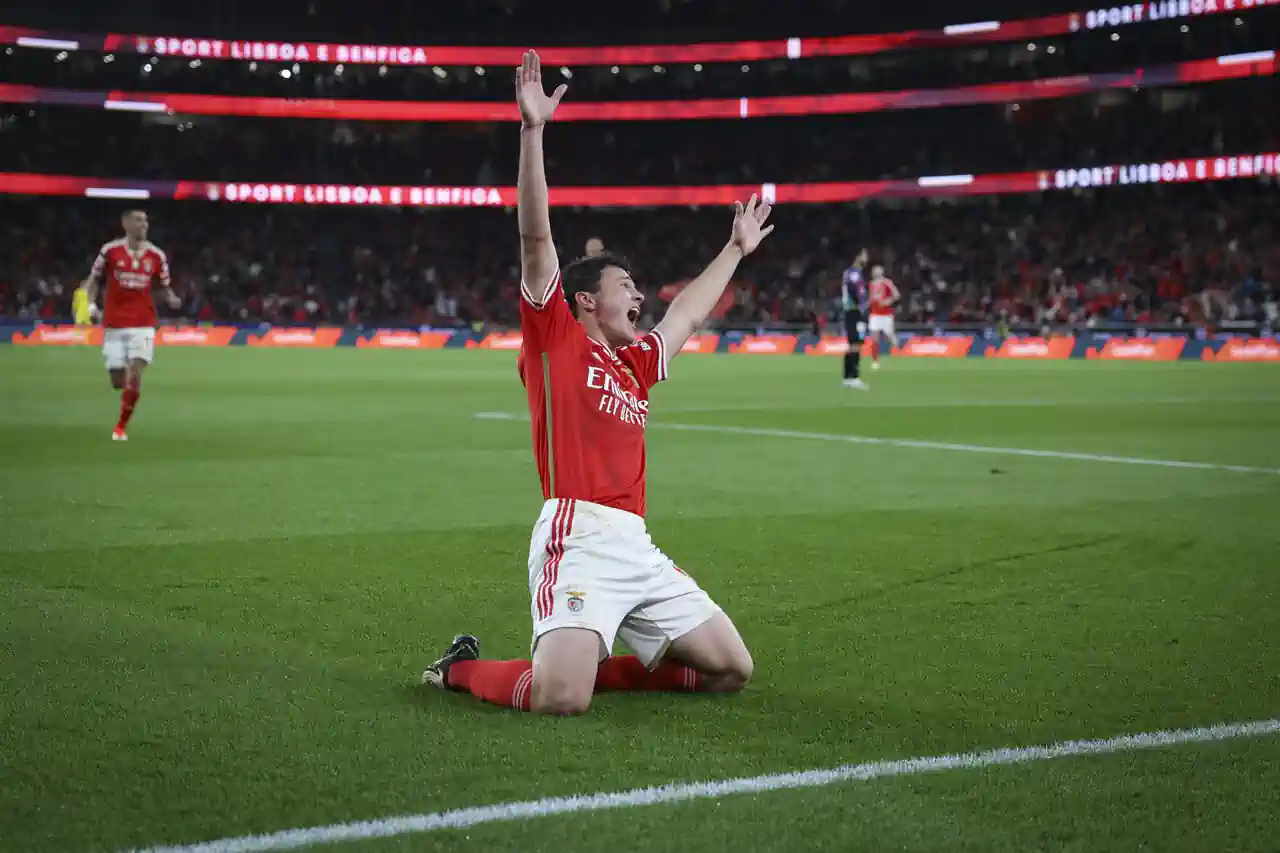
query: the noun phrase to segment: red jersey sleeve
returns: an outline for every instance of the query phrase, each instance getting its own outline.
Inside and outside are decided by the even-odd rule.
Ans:
[[[525,282],[521,281],[521,298],[520,317],[525,349],[536,352],[547,352],[569,338],[578,324],[563,295],[560,270],[556,269],[544,298],[541,302],[534,299]]]
[[[668,378],[668,360],[666,342],[660,332],[655,330],[632,344],[617,350],[616,354],[631,370],[646,389]]]

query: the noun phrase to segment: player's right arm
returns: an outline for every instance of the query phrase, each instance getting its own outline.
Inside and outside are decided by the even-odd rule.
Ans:
[[[540,60],[535,52],[527,51],[516,75],[516,97],[521,116],[521,141],[517,192],[518,200],[518,223],[521,247],[522,296],[540,311],[555,293],[559,275],[557,256],[551,233],[549,214],[549,195],[545,171],[543,147],[543,133],[546,123],[550,120],[568,87],[562,84],[549,97],[544,91],[540,69]]]

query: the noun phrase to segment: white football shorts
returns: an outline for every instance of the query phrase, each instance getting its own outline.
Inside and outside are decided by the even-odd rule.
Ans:
[[[153,360],[156,332],[155,328],[145,327],[135,328],[104,328],[103,353],[107,369],[112,370],[125,369],[130,361],[137,359],[149,364]]]
[[[533,623],[533,650],[541,636],[560,627],[588,628],[599,635],[601,660],[611,654],[615,638],[620,638],[648,668],[655,668],[671,643],[722,611],[701,588],[653,543],[640,516],[621,510],[575,499],[552,499],[545,502],[532,534],[529,558],[529,582]]]
[[[891,336],[895,334],[895,318],[891,315],[885,315],[871,314],[869,317],[869,329],[871,334],[885,334]]]

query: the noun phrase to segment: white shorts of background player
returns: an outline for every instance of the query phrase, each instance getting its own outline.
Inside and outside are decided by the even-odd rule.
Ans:
[[[883,315],[871,314],[868,319],[868,327],[871,334],[883,334],[891,336],[895,335],[895,318],[891,315]]]
[[[530,539],[529,578],[533,624],[532,654],[542,636],[561,627],[593,630],[600,637],[600,659],[610,656],[615,639],[621,639],[650,670],[658,665],[670,644],[722,611],[703,590],[652,542],[640,515],[580,500],[554,498],[545,502]]]
[[[108,328],[104,330],[103,354],[108,370],[123,370],[132,360],[140,360],[148,364],[153,360],[156,332],[155,328],[140,327],[136,328]]]

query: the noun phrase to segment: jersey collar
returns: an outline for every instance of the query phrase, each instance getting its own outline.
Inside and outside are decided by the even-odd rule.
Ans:
[[[588,334],[588,339],[594,346],[603,350],[612,358],[616,358],[616,353],[609,345],[593,338]]]

